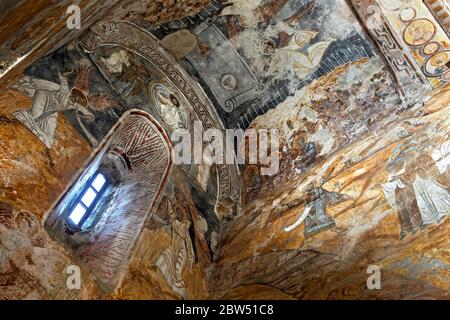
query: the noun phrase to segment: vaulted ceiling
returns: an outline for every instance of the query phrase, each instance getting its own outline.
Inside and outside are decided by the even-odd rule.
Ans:
[[[16,237],[28,240],[0,252],[0,273],[14,283],[6,298],[281,298],[285,299],[386,298],[448,298],[450,183],[449,168],[450,5],[444,0],[148,0],[76,1],[80,14],[80,28],[70,29],[66,23],[75,13],[66,11],[74,1],[5,1],[0,2],[0,244]],[[41,227],[109,138],[130,110],[148,115],[169,135],[180,128],[192,133],[198,121],[202,129],[279,130],[278,170],[270,175],[261,174],[265,164],[174,164],[147,220],[141,223],[142,230],[131,257],[120,256],[123,272],[108,293],[97,287],[92,259],[87,262],[86,288],[76,294],[62,289],[65,282],[54,269],[45,280],[36,266],[47,267],[46,256],[51,256],[49,264],[60,269],[71,263],[87,261],[79,258],[84,238],[73,237],[80,250],[69,247],[65,227]],[[25,114],[37,104],[36,88],[56,92],[63,87],[75,91],[85,104],[85,110],[54,109],[53,130],[33,128]],[[380,266],[387,290],[372,290],[366,286],[368,266]],[[16,276],[20,268],[34,280],[33,285]],[[177,106],[176,114],[162,110],[164,101]],[[120,196],[132,200],[134,195],[120,189]],[[49,114],[42,112],[37,121]]]

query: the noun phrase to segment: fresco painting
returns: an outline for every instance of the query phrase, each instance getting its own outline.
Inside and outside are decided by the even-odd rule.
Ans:
[[[91,1],[79,4],[87,25],[69,34],[60,15],[67,3],[35,4],[20,0],[14,6],[2,5],[0,39],[0,97],[0,299],[354,299],[449,299],[450,191],[450,73],[449,6],[446,0],[140,0]],[[264,175],[262,163],[173,163],[173,134],[182,131],[195,136],[195,128],[223,133],[228,129],[246,133],[277,129],[280,148],[266,151],[280,160],[275,174]],[[81,205],[90,216],[89,229],[76,228],[65,220],[75,203],[84,203],[82,195],[94,172],[104,172],[109,190],[93,207]],[[76,264],[82,269],[83,288],[74,291],[66,289],[66,267]],[[371,290],[366,285],[368,265],[382,269],[383,290]],[[244,138],[234,147],[262,147],[261,139],[249,146]],[[208,142],[200,137],[200,148]]]

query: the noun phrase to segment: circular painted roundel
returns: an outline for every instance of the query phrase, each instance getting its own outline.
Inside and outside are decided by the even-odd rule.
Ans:
[[[418,19],[412,21],[406,28],[404,34],[404,39],[406,43],[412,46],[421,46],[429,42],[435,35],[436,29],[435,25],[430,21],[426,19]]]
[[[415,9],[411,7],[409,7],[402,9],[400,12],[400,17],[402,21],[406,22],[410,21],[416,17],[416,11]]]
[[[440,44],[437,42],[431,42],[427,44],[423,49],[424,54],[429,55],[431,55],[438,51],[440,47]]]
[[[440,51],[435,54],[429,58],[426,62],[424,66],[426,72],[428,76],[434,77],[438,77],[442,75],[448,70],[449,70],[450,60],[450,51]]]
[[[449,69],[445,72],[444,73],[442,77],[443,81],[448,82],[450,82],[450,69]]]
[[[234,90],[237,86],[237,79],[234,75],[230,74],[225,74],[221,79],[221,84],[222,86],[225,90],[230,91]]]
[[[187,129],[187,118],[188,120],[186,109],[182,104],[175,94],[162,84],[154,84],[151,89],[151,94],[156,106],[157,111],[164,122],[173,129]]]

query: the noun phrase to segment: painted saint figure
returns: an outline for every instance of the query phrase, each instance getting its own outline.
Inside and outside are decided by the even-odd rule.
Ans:
[[[416,232],[422,226],[438,223],[447,215],[450,213],[450,197],[448,183],[445,178],[446,176],[441,174],[439,169],[432,157],[427,154],[421,154],[415,161],[410,163],[403,169],[393,174],[394,170],[389,170],[389,167],[399,169],[398,164],[403,165],[404,160],[397,160],[397,165],[394,164],[388,165],[388,169],[391,173],[388,183],[383,185],[383,192],[390,205],[397,210],[401,227],[401,240],[408,232]]]
[[[415,178],[414,171],[409,164],[405,170],[404,165],[404,161],[400,159],[388,164],[388,170],[390,173],[389,182],[383,185],[383,191],[391,206],[397,209],[401,229],[400,238],[403,239],[408,234],[417,232],[422,224],[422,220],[413,187]]]
[[[305,236],[315,233],[319,231],[333,227],[335,224],[334,220],[326,212],[327,205],[336,205],[345,201],[349,200],[349,196],[335,192],[331,192],[324,189],[321,186],[317,187],[311,184],[306,189],[307,194],[306,199],[307,204],[304,210],[295,223],[283,229],[285,232],[289,232],[297,228],[305,220],[305,228],[304,230]]]
[[[154,98],[156,102],[156,106],[161,117],[167,125],[169,125],[173,129],[186,128],[186,116],[180,103],[178,99],[166,88],[161,85],[156,85],[153,90]]]
[[[450,213],[450,197],[448,183],[440,173],[433,160],[432,157],[427,154],[423,154],[417,159],[416,178],[414,188],[418,204],[424,224],[439,223],[444,217]]]
[[[424,45],[432,39],[436,31],[436,27],[434,26],[432,22],[426,19],[418,19],[412,21],[406,28],[404,32],[404,39],[409,45],[416,46]]]
[[[155,264],[165,278],[172,289],[177,293],[184,297],[185,295],[185,284],[183,278],[183,273],[185,268],[188,264],[191,271],[195,260],[193,248],[189,232],[190,222],[186,221],[180,222],[176,220],[172,225],[172,241],[171,246],[161,253]]]
[[[100,57],[100,61],[104,64],[106,68],[111,74],[118,73],[122,73],[125,68],[130,66],[131,64],[129,60],[129,58],[126,51],[124,50],[120,50],[110,54],[108,57]]]
[[[102,111],[112,107],[117,108],[122,108],[122,104],[103,92],[90,92],[90,76],[93,68],[90,62],[83,58],[78,64],[74,71],[63,73],[58,75],[60,84],[41,79],[37,79],[27,76],[22,78],[15,88],[26,93],[28,96],[33,97],[31,110],[22,110],[14,112],[14,116],[21,122],[41,140],[48,149],[51,149],[55,141],[55,137],[58,121],[58,113],[66,111],[75,110],[75,119],[82,133],[94,147],[98,145],[98,141],[85,126],[84,121],[91,122],[95,120],[95,114],[91,111]],[[72,73],[75,75],[73,87],[69,87],[67,76]]]
[[[62,111],[72,110],[76,110],[77,114],[90,120],[94,120],[94,116],[87,108],[88,104],[88,100],[84,93],[78,88],[69,89],[67,74],[59,74],[60,85],[44,80],[39,80],[24,76],[17,88],[23,90],[33,97],[32,108],[28,110],[21,110],[13,113],[16,118],[20,121],[42,141],[48,149],[51,149],[55,140],[55,133],[58,122],[58,113]]]
[[[449,171],[450,163],[450,140],[446,140],[448,141],[443,142],[441,146],[432,152],[432,157],[435,162],[440,174],[444,175],[446,180],[450,182],[450,169]]]
[[[65,295],[65,279],[52,276],[60,273],[62,268],[70,262],[69,258],[65,255],[61,254],[50,242],[47,234],[34,214],[23,210],[17,211],[10,203],[0,202],[0,300],[40,299],[61,298]],[[45,264],[48,272],[42,272],[42,268]]]

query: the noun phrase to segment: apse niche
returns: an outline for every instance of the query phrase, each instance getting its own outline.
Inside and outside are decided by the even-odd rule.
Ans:
[[[161,192],[165,186],[172,167],[171,148],[170,140],[160,125],[148,113],[134,109],[125,113],[108,135],[103,145],[91,159],[84,170],[50,213],[45,225],[51,235],[66,246],[80,265],[91,273],[105,292],[113,292],[120,284],[134,246],[148,216],[157,205]]]

